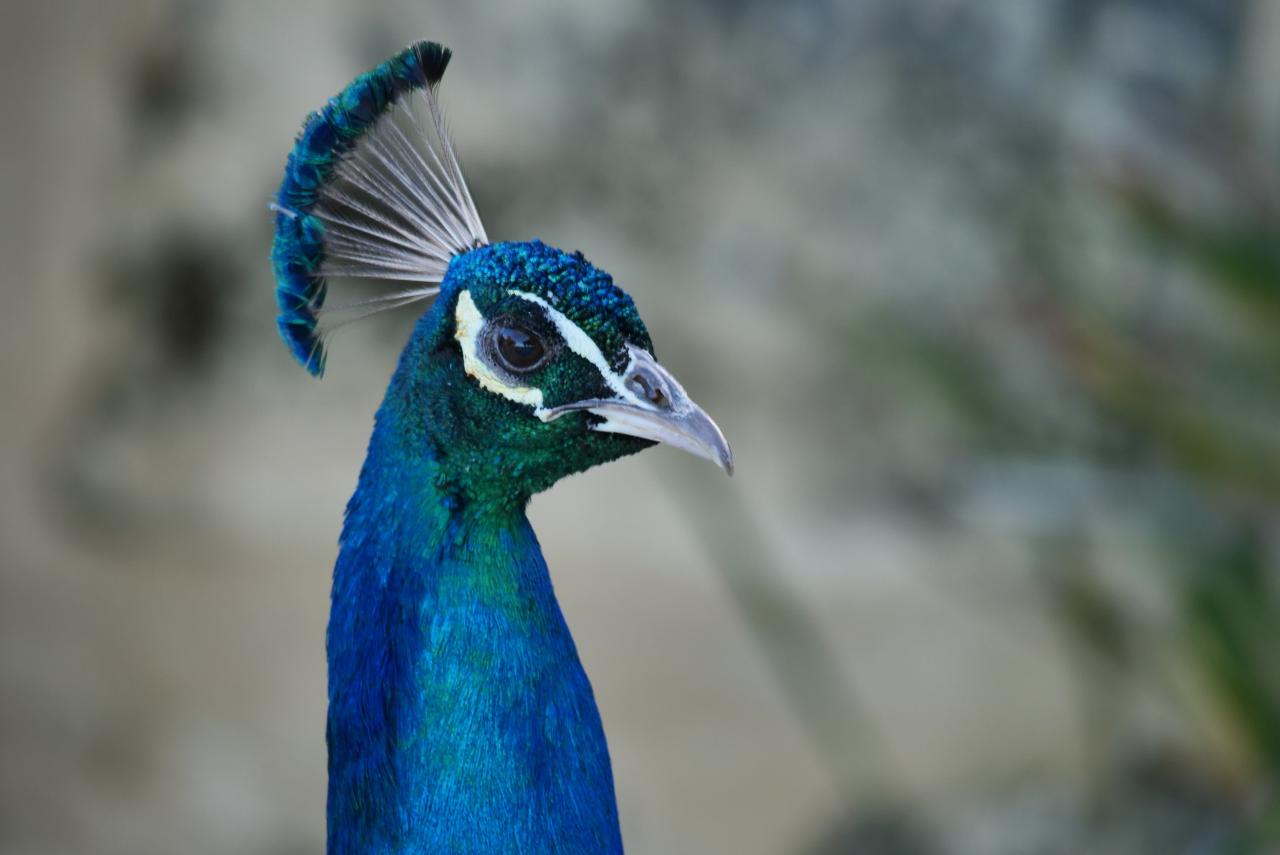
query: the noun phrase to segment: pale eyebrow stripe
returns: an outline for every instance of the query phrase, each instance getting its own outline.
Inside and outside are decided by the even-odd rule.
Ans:
[[[569,349],[590,363],[599,371],[606,383],[617,396],[633,403],[643,405],[636,395],[629,390],[622,378],[613,371],[596,342],[587,335],[580,327],[538,295],[509,288],[507,293],[540,306],[557,329]]]

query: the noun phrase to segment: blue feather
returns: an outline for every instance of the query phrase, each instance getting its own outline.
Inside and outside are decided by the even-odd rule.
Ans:
[[[523,491],[511,485],[504,501],[494,502],[472,495],[422,432],[427,424],[437,425],[429,391],[454,382],[449,362],[430,362],[437,330],[446,327],[457,288],[468,280],[458,275],[449,282],[407,346],[381,406],[357,489],[349,504],[335,573],[328,635],[329,675],[328,855],[391,855],[395,853],[620,853],[622,849],[609,755],[593,694],[561,612],[536,538],[525,516]]]
[[[309,117],[294,145],[276,201],[274,262],[279,332],[296,358],[317,376],[325,369],[324,337],[337,307],[326,305],[328,275],[399,279],[418,285],[347,307],[363,314],[433,297],[437,302],[419,319],[385,395],[355,493],[348,505],[334,577],[328,635],[328,855],[404,855],[518,852],[611,855],[622,851],[609,755],[594,697],[554,594],[548,570],[524,511],[531,497],[568,475],[665,441],[732,468],[732,457],[719,429],[652,357],[652,342],[631,298],[583,256],[533,241],[489,243],[451,147],[433,94],[451,54],[424,41],[363,75]],[[417,113],[389,109],[414,90],[422,92],[436,137],[434,146]]]
[[[295,357],[312,375],[323,375],[325,352],[317,332],[318,310],[323,307],[327,285],[322,270],[325,259],[325,226],[312,213],[320,190],[333,179],[337,166],[388,107],[406,92],[438,85],[451,58],[451,51],[435,42],[418,42],[353,81],[321,109],[309,115],[287,159],[284,177],[275,198],[276,218],[272,258],[277,282],[278,324],[282,337]]]

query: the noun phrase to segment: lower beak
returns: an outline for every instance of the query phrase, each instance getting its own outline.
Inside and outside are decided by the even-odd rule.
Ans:
[[[586,411],[603,419],[590,427],[595,431],[618,433],[666,444],[712,461],[732,476],[734,467],[731,448],[719,427],[703,409],[690,399],[675,378],[645,351],[631,347],[632,360],[622,380],[629,395],[614,398],[585,400],[553,408],[545,412],[544,419],[549,421],[569,411]]]
[[[686,411],[678,414],[657,412],[635,407],[623,402],[604,401],[586,409],[604,420],[592,426],[592,430],[625,434],[666,444],[714,462],[732,476],[733,470],[732,451],[721,430],[705,411],[689,400]]]

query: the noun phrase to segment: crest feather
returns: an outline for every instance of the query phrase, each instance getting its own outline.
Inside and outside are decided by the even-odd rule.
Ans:
[[[436,94],[452,52],[435,42],[418,42],[358,78],[306,120],[286,164],[284,177],[272,207],[276,214],[273,258],[281,335],[297,359],[315,376],[324,373],[326,337],[340,326],[377,312],[434,297],[453,256],[489,243],[449,137]],[[399,281],[399,287],[369,299],[336,306],[326,305],[329,276]]]

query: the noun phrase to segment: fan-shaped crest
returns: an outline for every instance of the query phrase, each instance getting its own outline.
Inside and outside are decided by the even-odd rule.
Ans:
[[[419,42],[360,77],[307,119],[286,164],[284,178],[272,207],[277,214],[273,254],[281,334],[295,356],[315,376],[324,373],[326,338],[335,328],[373,313],[433,297],[453,256],[488,242],[450,140],[437,97],[438,85],[452,54],[447,48],[432,42]],[[327,277],[354,277],[399,282],[385,294],[343,305],[326,305]]]

